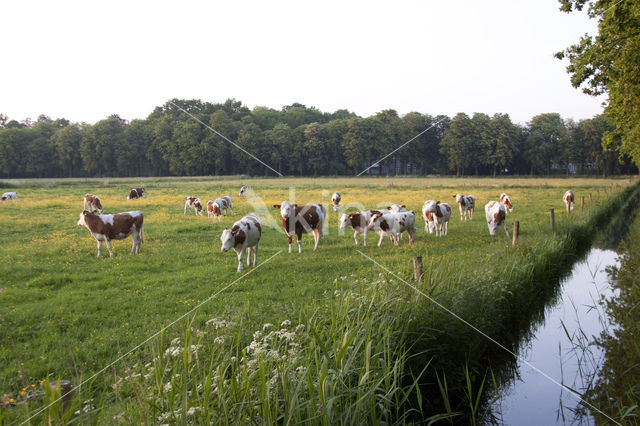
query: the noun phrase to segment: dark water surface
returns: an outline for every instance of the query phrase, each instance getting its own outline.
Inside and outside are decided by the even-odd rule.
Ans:
[[[524,344],[519,353],[520,357],[555,380],[581,392],[583,388],[602,362],[602,353],[599,348],[589,345],[608,325],[602,308],[598,302],[603,295],[609,297],[612,293],[605,267],[617,265],[617,254],[613,251],[593,248],[587,255],[584,260],[575,264],[571,274],[562,284],[562,293],[557,302],[547,308],[544,322],[538,326],[532,339]],[[545,377],[525,363],[518,361],[517,376],[511,384],[503,389],[499,400],[493,405],[492,410],[499,423],[506,425],[538,425],[593,424],[591,416],[580,417],[573,412],[580,402],[577,396]]]

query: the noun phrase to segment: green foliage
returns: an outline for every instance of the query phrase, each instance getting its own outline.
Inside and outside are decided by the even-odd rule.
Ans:
[[[568,58],[569,64],[566,71],[571,75],[571,82],[574,87],[581,87],[584,92],[591,95],[608,94],[608,102],[605,109],[606,115],[615,122],[616,129],[610,132],[606,140],[609,148],[619,140],[618,152],[631,156],[636,165],[640,164],[640,81],[638,77],[640,73],[640,3],[633,1],[603,0],[560,0],[562,11],[582,10],[587,4],[590,17],[598,20],[598,34],[594,36],[586,35],[576,44],[555,55],[560,59]]]

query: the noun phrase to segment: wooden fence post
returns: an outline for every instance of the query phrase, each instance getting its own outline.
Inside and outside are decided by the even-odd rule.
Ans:
[[[552,232],[555,231],[555,225],[554,208],[550,209],[550,220]]]
[[[422,269],[422,256],[417,256],[413,257],[414,278],[417,281],[421,280],[423,272]]]
[[[512,247],[515,247],[517,242],[519,231],[519,221],[514,221],[513,226],[513,234]]]

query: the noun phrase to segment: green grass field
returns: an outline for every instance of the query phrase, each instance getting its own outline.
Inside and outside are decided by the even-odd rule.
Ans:
[[[209,300],[187,317],[200,326],[214,317],[243,325],[236,330],[238,342],[248,344],[252,334],[266,323],[297,322],[304,308],[334,296],[335,291],[360,290],[384,271],[357,251],[359,250],[405,279],[412,275],[411,257],[423,255],[426,275],[433,278],[455,272],[457,277],[490,277],[513,249],[503,232],[491,238],[484,217],[484,205],[504,191],[510,195],[516,211],[506,216],[510,233],[514,219],[520,222],[519,257],[526,250],[546,245],[553,238],[549,223],[549,209],[554,207],[559,230],[600,208],[605,199],[629,184],[631,179],[552,179],[392,178],[244,179],[170,178],[164,179],[105,179],[10,182],[13,190],[18,191],[19,201],[0,204],[0,382],[0,393],[20,401],[20,391],[45,379],[69,379],[77,383],[89,377],[204,301]],[[131,239],[113,242],[115,256],[110,259],[104,246],[102,259],[96,259],[96,243],[87,230],[76,225],[85,192],[100,195],[106,214],[139,209],[144,215],[145,240],[138,256],[130,256]],[[338,216],[346,210],[385,207],[391,203],[405,204],[417,213],[417,239],[412,247],[405,236],[397,248],[387,239],[377,248],[378,234],[370,234],[368,247],[354,246],[351,229],[338,232]],[[279,211],[270,207],[294,196],[297,203],[318,202],[328,206],[332,191],[341,192],[343,209],[336,213],[328,207],[328,225],[318,250],[313,252],[313,236],[303,236],[303,254],[287,253],[287,242],[280,225]],[[221,253],[219,237],[223,229],[251,211],[261,216],[264,230],[259,248],[259,268],[238,273],[235,253]],[[218,221],[202,216],[183,215],[184,196],[195,195],[205,202],[229,193],[233,199],[235,214]],[[450,203],[454,207],[447,238],[425,234],[421,206],[428,198]],[[453,197],[455,193],[473,194],[478,199],[474,221],[462,223]],[[568,188],[577,196],[576,212],[566,215],[561,197]],[[128,189],[140,185],[146,187],[147,198],[127,202]],[[112,384],[112,368],[92,381],[98,390]],[[6,409],[10,420],[26,416],[19,406]],[[131,358],[150,359],[149,344],[145,344]],[[456,281],[440,285],[439,291],[456,294]],[[251,188],[247,198],[236,195],[242,183]],[[183,324],[165,333],[170,337],[182,335]],[[585,196],[585,210],[580,209],[580,198]]]

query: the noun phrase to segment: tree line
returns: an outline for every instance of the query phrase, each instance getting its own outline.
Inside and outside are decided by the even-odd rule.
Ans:
[[[620,157],[610,143],[606,150],[602,144],[603,135],[615,128],[601,115],[581,121],[565,120],[557,113],[540,114],[524,125],[513,123],[507,114],[458,114],[451,118],[444,115],[435,116],[413,112],[401,116],[391,108],[365,118],[345,110],[328,113],[296,103],[278,110],[265,107],[248,108],[234,98],[221,103],[174,99],[155,109],[147,118],[127,121],[114,114],[94,124],[74,123],[41,115],[35,122],[10,120],[0,113],[0,176],[7,178],[48,177],[103,177],[227,175],[244,174],[257,176],[274,175],[273,171],[215,133],[207,125],[284,175],[312,176],[317,175],[352,175],[360,173],[385,175],[412,174],[500,175],[511,174],[595,173],[604,175],[636,173],[638,169],[625,157]],[[387,155],[406,143],[392,155]]]

